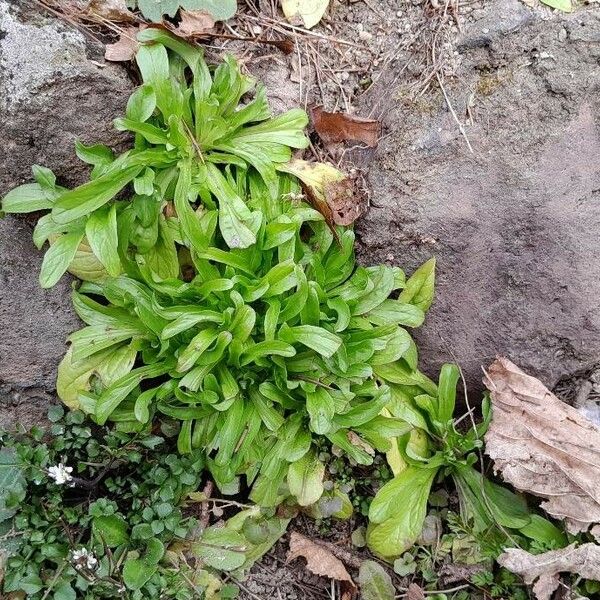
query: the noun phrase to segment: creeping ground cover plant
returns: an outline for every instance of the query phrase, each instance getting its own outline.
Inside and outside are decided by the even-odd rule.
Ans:
[[[85,325],[69,337],[69,347],[58,369],[57,391],[78,426],[75,465],[60,456],[63,447],[35,432],[43,451],[17,441],[1,454],[16,490],[0,502],[13,531],[44,528],[38,546],[17,545],[3,552],[12,557],[9,591],[22,590],[34,598],[47,598],[47,580],[64,586],[64,598],[99,598],[126,591],[134,597],[190,597],[198,586],[228,596],[214,580],[215,571],[243,572],[283,534],[290,518],[298,509],[314,515],[323,497],[335,505],[329,516],[350,517],[353,508],[346,490],[327,481],[322,449],[333,449],[356,465],[372,465],[375,455],[385,453],[395,477],[372,499],[367,542],[384,559],[396,558],[415,542],[423,526],[431,484],[449,474],[456,481],[464,516],[484,531],[499,525],[500,531],[547,543],[563,543],[560,531],[529,511],[518,497],[484,478],[473,467],[483,427],[462,435],[453,423],[457,370],[445,365],[438,385],[419,372],[417,347],[406,329],[421,325],[433,298],[435,262],[430,259],[408,278],[399,267],[356,265],[353,229],[333,225],[305,197],[323,202],[345,176],[331,166],[292,159],[292,150],[308,147],[306,114],[298,109],[273,117],[263,87],[244,74],[231,56],[214,69],[206,65],[201,50],[155,27],[139,32],[140,47],[136,59],[142,80],[114,127],[133,134],[133,148],[116,157],[107,146],[76,144],[77,155],[92,166],[89,181],[74,189],[62,188],[48,168],[33,167],[34,182],[15,188],[1,201],[4,213],[47,211],[39,220],[32,236],[40,249],[48,242],[40,274],[41,287],[53,286],[68,271],[82,281],[73,290],[73,307]],[[68,495],[78,539],[61,545],[50,514],[40,526],[31,511],[18,512],[18,502],[45,504],[38,487],[47,477],[116,496],[81,509],[91,496],[72,494],[51,496],[55,513]],[[211,480],[222,498],[240,510],[218,525],[189,520],[180,507],[209,500],[197,489]],[[105,442],[89,451],[87,437],[104,436]],[[173,442],[165,458],[159,431]],[[51,557],[41,546],[47,536],[56,547]],[[93,550],[93,561],[82,554],[80,541]],[[177,592],[160,596],[163,584]],[[477,492],[483,485],[487,499],[482,503]],[[38,567],[26,560],[35,554]],[[89,584],[101,580],[95,592]]]

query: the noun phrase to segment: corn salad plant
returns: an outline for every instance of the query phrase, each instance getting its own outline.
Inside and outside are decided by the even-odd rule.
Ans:
[[[394,407],[394,372],[433,393],[438,388],[417,369],[417,348],[405,327],[419,327],[432,301],[435,263],[431,259],[407,279],[400,268],[383,265],[368,267],[356,266],[352,229],[330,226],[320,213],[303,200],[299,177],[317,197],[341,176],[333,167],[291,161],[292,150],[307,147],[305,112],[297,109],[273,118],[263,88],[242,73],[231,56],[213,70],[206,65],[200,50],[158,29],[148,28],[139,34],[141,46],[136,58],[143,82],[129,99],[125,117],[115,120],[116,128],[134,134],[133,148],[116,157],[108,147],[76,145],[79,157],[92,166],[89,182],[70,190],[59,186],[51,170],[34,166],[34,182],[15,189],[3,198],[2,209],[9,214],[48,210],[35,227],[34,241],[39,248],[49,241],[39,278],[42,287],[52,287],[67,270],[84,281],[73,293],[74,308],[86,326],[69,336],[70,346],[59,368],[57,392],[67,407],[87,414],[98,426],[114,422],[118,431],[145,434],[163,420],[178,424],[177,450],[183,455],[200,456],[222,494],[237,494],[244,485],[258,507],[275,507],[285,501],[309,508],[324,495],[324,467],[317,450],[325,443],[337,447],[359,465],[370,465],[376,452],[391,452],[396,439],[409,433],[414,424]],[[214,551],[221,539],[226,560],[215,561],[238,569],[248,557],[231,554],[245,519],[243,515],[227,529],[207,530]],[[348,501],[340,491],[343,510],[347,514]]]

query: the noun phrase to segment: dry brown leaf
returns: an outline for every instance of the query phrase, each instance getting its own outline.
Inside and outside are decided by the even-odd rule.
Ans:
[[[374,448],[365,441],[358,435],[354,432],[349,430],[348,429],[347,434],[348,441],[353,445],[363,450],[368,454],[374,457],[376,453]]]
[[[491,393],[493,417],[485,438],[487,454],[493,459],[496,471],[500,471],[505,479],[517,489],[547,499],[540,506],[554,518],[564,518],[568,529],[574,533],[585,531],[593,524],[600,522],[600,429],[582,416],[579,411],[559,400],[537,379],[526,374],[507,359],[499,358],[492,364],[483,381]]]
[[[531,554],[523,550],[515,548],[507,549],[498,559],[498,563],[512,572],[522,576],[526,584],[530,585],[535,582],[533,590],[538,600],[550,600],[553,593],[559,585],[559,573],[564,572],[573,573],[584,579],[600,580],[600,546],[590,543],[579,545],[573,544],[565,548],[536,555]]]
[[[185,38],[191,38],[208,33],[212,30],[215,24],[215,20],[209,13],[202,11],[187,11],[181,8],[180,15],[181,19],[176,29],[173,30],[176,35]]]
[[[105,51],[105,59],[114,62],[128,61],[133,59],[139,47],[139,44],[137,40],[137,34],[139,30],[137,28],[129,27],[121,33],[117,42],[107,45]]]
[[[425,595],[423,590],[418,584],[412,583],[408,586],[407,593],[407,597],[406,595],[407,600],[425,600]]]
[[[301,556],[306,559],[306,568],[314,574],[346,583],[353,591],[356,587],[344,564],[327,549],[313,542],[304,536],[296,532],[292,532],[290,536],[289,550],[287,556],[287,561],[289,562]]]
[[[361,142],[370,147],[376,147],[378,143],[380,135],[380,124],[378,120],[367,119],[356,117],[347,113],[337,112],[326,112],[320,107],[313,107],[310,112],[314,128],[317,133],[326,145],[338,142],[347,141],[352,141]]]
[[[135,16],[127,7],[125,0],[91,0],[88,5],[87,8],[88,13],[98,16],[113,22],[134,22],[137,20]]]

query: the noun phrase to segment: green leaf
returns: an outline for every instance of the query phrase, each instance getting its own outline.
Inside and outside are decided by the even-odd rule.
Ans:
[[[27,213],[52,208],[53,203],[38,183],[31,183],[19,186],[7,193],[2,200],[1,210],[7,213]]]
[[[98,399],[95,413],[97,422],[102,425],[106,422],[111,414],[135,387],[144,379],[157,377],[165,373],[169,368],[161,363],[159,364],[149,365],[135,369],[117,381],[112,385],[106,389]]]
[[[324,490],[323,481],[325,470],[325,466],[318,458],[315,452],[308,452],[301,459],[289,465],[287,481],[290,492],[297,499],[299,506],[308,506],[318,501]]]
[[[438,389],[438,420],[444,424],[451,420],[454,412],[456,395],[456,386],[460,377],[460,371],[456,364],[443,364],[440,374]]]
[[[275,340],[270,341],[265,341],[257,343],[244,350],[240,358],[240,362],[242,366],[255,362],[260,358],[274,355],[276,356],[293,357],[296,353],[295,348],[286,342]]]
[[[362,600],[394,600],[395,596],[395,588],[390,576],[380,564],[374,561],[366,560],[360,564],[358,583],[360,587],[361,595]]]
[[[572,0],[540,0],[545,4],[551,7],[568,13],[573,11]]]
[[[306,393],[306,406],[310,419],[310,425],[312,430],[318,434],[326,434],[331,430],[333,418],[335,414],[335,407],[334,400],[325,388],[318,386],[315,391]]]
[[[157,565],[148,563],[142,559],[127,559],[123,566],[123,580],[128,589],[135,591],[141,589],[151,578],[157,570]]]
[[[93,517],[92,526],[92,530],[97,539],[106,544],[110,549],[125,544],[129,541],[128,528],[127,522],[120,516],[113,514],[113,515]]]
[[[566,535],[560,529],[547,519],[532,513],[530,522],[519,530],[522,534],[549,547],[564,547],[568,542]]]
[[[111,206],[102,208],[93,212],[88,219],[86,225],[86,238],[94,254],[106,269],[110,276],[116,277],[120,274],[122,270],[118,252],[118,236],[117,225],[116,204]]]
[[[435,273],[436,260],[432,258],[419,267],[407,281],[404,289],[399,296],[399,301],[405,303],[413,304],[425,312],[429,309],[433,301],[434,295]]]
[[[76,153],[80,160],[92,165],[99,166],[107,165],[114,161],[114,154],[110,148],[101,144],[86,146],[78,140],[75,144]]]
[[[4,521],[12,516],[17,512],[18,506],[18,502],[25,498],[27,482],[24,476],[24,468],[16,452],[13,448],[0,448],[0,522]]]
[[[336,352],[342,343],[341,338],[321,327],[309,325],[302,325],[298,326],[282,328],[278,336],[283,340],[291,343],[296,342],[300,343],[312,349],[323,356],[329,358]]]
[[[371,503],[369,510],[370,525],[367,538],[369,548],[378,555],[388,558],[398,556],[412,546],[421,532],[427,509],[427,502],[432,484],[437,472],[434,468],[409,466],[380,489]]]
[[[192,553],[207,565],[221,571],[232,571],[242,566],[246,560],[245,553],[248,544],[243,535],[237,532],[224,527],[218,527],[214,526],[208,528],[204,531],[200,540],[192,544]]]
[[[114,169],[79,187],[64,193],[57,199],[52,209],[52,217],[58,223],[68,223],[91,213],[105,204],[138,175],[144,166],[136,164],[132,166],[123,167],[119,170]]]
[[[62,235],[54,242],[46,252],[43,261],[39,277],[39,281],[42,288],[49,288],[54,286],[66,272],[75,256],[84,234],[81,232],[74,232]]]
[[[156,95],[153,89],[150,85],[142,85],[133,92],[128,101],[126,109],[126,115],[127,119],[143,123],[151,117],[156,108]]]
[[[425,314],[422,309],[414,305],[400,302],[396,300],[384,300],[381,304],[368,312],[367,317],[372,324],[379,325],[385,325],[393,323],[409,327],[418,327],[423,324]]]
[[[55,586],[53,590],[53,600],[76,600],[76,593],[71,584],[67,581],[62,581]]]

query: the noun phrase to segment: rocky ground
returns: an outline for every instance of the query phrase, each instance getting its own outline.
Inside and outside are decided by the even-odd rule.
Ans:
[[[334,1],[330,17],[316,30],[323,36],[351,41],[350,46],[315,37],[298,37],[297,51],[287,57],[276,50],[252,51],[237,42],[226,46],[243,58],[246,68],[267,83],[277,109],[314,103],[381,119],[384,133],[376,151],[351,150],[333,157],[362,167],[371,188],[370,210],[357,224],[361,260],[366,264],[387,261],[410,270],[432,255],[438,259],[438,283],[435,303],[417,336],[424,368],[433,376],[444,361],[459,361],[476,397],[482,370],[498,353],[506,356],[572,401],[594,403],[600,362],[600,263],[597,259],[600,218],[600,5],[580,2],[578,10],[568,16],[522,0],[492,0],[443,3],[430,0]],[[104,62],[102,46],[66,23],[44,15],[30,2],[0,0],[0,194],[29,179],[32,162],[52,167],[63,182],[74,185],[85,173],[72,148],[76,139],[119,145],[125,142],[109,125],[122,111],[133,84],[125,67]],[[37,278],[42,256],[31,243],[31,221],[9,217],[0,221],[0,425],[37,420],[53,397],[55,369],[64,351],[64,339],[76,326],[69,299],[70,281],[64,280],[49,292],[39,289]],[[282,563],[280,551],[258,567],[248,586],[250,597],[304,598],[325,596],[323,582],[303,581]],[[269,29],[249,9],[247,19],[231,27]],[[272,2],[251,4],[269,16]],[[211,52],[222,53],[224,42],[214,43]],[[322,590],[310,597],[302,586]]]

